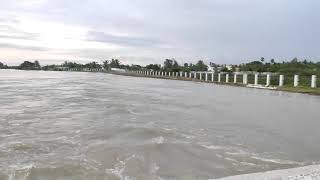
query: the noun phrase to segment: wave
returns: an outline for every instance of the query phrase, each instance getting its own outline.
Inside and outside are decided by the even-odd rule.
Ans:
[[[200,145],[203,147],[207,149],[219,150],[222,149],[227,149],[227,148],[222,146],[208,145]]]
[[[267,157],[255,153],[251,153],[241,150],[237,151],[239,152],[226,152],[224,153],[227,158],[229,158],[236,159],[238,162],[243,163],[247,163],[261,165],[275,164],[280,165],[300,166],[304,166],[306,164],[304,163],[291,160],[282,159]]]

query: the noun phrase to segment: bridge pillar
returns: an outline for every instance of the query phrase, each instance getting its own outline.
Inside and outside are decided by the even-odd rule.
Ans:
[[[247,84],[248,82],[248,74],[244,73],[246,74],[243,74],[243,84]]]
[[[266,86],[270,86],[270,82],[271,76],[270,74],[267,74],[266,82]]]
[[[294,87],[297,87],[299,84],[299,75],[294,75]]]
[[[258,76],[259,78],[258,73],[256,73],[255,76],[254,81],[254,85],[258,85]]]
[[[316,75],[312,75],[311,80],[311,88],[316,88],[317,87],[316,80],[317,79]]]

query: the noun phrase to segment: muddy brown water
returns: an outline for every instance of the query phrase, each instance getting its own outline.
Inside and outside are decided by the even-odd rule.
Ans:
[[[165,180],[178,179],[204,179],[217,178],[234,175],[318,164],[320,160],[320,119],[319,115],[320,97],[308,95],[234,87],[204,83],[133,77],[97,73],[0,70],[0,180],[44,180],[65,179],[69,180],[102,179],[118,180],[145,179]]]

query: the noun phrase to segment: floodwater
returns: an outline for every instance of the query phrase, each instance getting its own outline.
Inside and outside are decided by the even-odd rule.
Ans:
[[[202,83],[120,76],[101,73],[29,71],[0,70],[0,180],[104,180],[134,180],[209,179],[241,174],[316,164],[320,162],[320,119],[319,114],[320,98],[316,96],[244,88]]]

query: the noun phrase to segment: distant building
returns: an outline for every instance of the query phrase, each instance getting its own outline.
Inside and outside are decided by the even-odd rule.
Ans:
[[[232,71],[232,67],[234,66],[230,65],[225,65],[225,68],[229,70],[230,71]]]
[[[111,71],[122,72],[126,72],[126,70],[125,69],[115,68],[111,68]]]
[[[213,67],[209,65],[207,65],[208,67],[208,71],[210,72],[214,72],[215,71],[215,67]]]
[[[209,72],[213,72],[217,71],[217,65],[214,63],[210,62],[208,66],[207,64],[208,70]]]
[[[234,66],[235,65],[227,65],[225,64],[221,65],[210,62],[208,66],[208,71],[216,72],[220,72],[225,69],[229,70],[227,71],[232,71]]]

